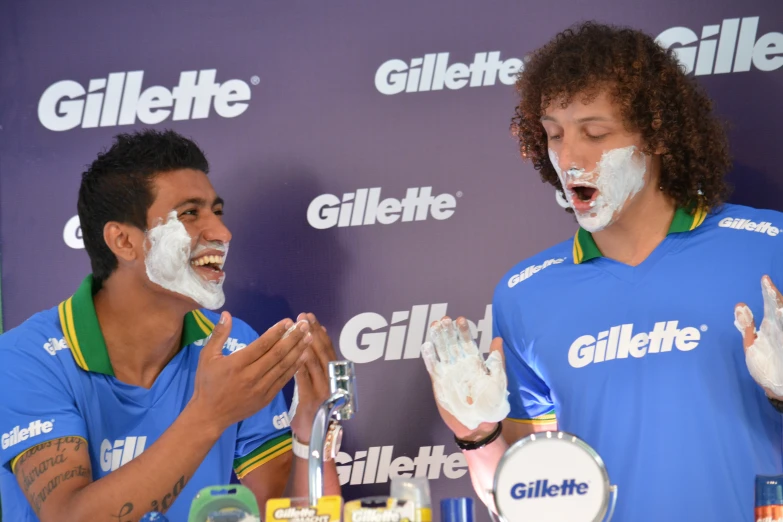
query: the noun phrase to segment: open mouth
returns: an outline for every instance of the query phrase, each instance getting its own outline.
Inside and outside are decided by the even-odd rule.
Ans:
[[[572,206],[575,211],[582,212],[589,211],[595,204],[596,199],[599,193],[598,189],[595,185],[583,183],[577,184],[568,184],[567,189],[572,195]]]
[[[191,260],[191,265],[196,271],[207,279],[214,280],[218,279],[223,275],[224,256],[220,253],[207,253]]]
[[[597,189],[595,188],[584,186],[576,186],[572,189],[575,195],[580,201],[587,202],[591,201],[597,192]]]

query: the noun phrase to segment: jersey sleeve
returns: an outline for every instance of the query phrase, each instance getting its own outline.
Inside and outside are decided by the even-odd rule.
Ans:
[[[288,410],[282,391],[277,393],[273,400],[264,408],[255,414],[238,423],[237,435],[233,465],[237,478],[241,479],[253,470],[292,449],[292,440]],[[228,350],[224,347],[224,355],[229,356],[236,351],[242,349],[259,337],[257,333],[248,325],[235,317],[231,335],[242,341]]]
[[[502,306],[496,298],[493,308],[493,337],[502,337],[508,385],[510,409],[508,419],[520,423],[543,425],[556,422],[554,407],[549,387],[541,377],[525,360],[526,344],[520,325],[510,325],[503,319]]]
[[[238,428],[234,462],[234,468],[237,478],[241,479],[253,470],[292,449],[292,439],[286,405],[282,392],[279,392],[269,405],[254,415],[240,422]]]
[[[60,437],[73,436],[87,440],[86,424],[77,406],[69,384],[55,357],[48,354],[44,347],[45,341],[39,342],[10,332],[0,338],[0,432],[2,437],[0,447],[0,464],[12,471],[20,455],[34,446]]]

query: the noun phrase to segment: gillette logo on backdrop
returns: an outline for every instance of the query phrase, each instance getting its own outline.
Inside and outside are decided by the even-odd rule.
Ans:
[[[434,53],[414,58],[409,62],[399,59],[391,59],[381,64],[375,73],[375,87],[381,94],[390,95],[417,92],[434,91],[446,89],[457,90],[467,86],[471,87],[492,86],[498,81],[505,85],[513,85],[519,72],[523,65],[523,60],[516,58],[500,59],[500,51],[475,53],[471,64],[455,62],[450,63],[450,53]]]
[[[339,342],[340,351],[343,357],[355,363],[369,363],[380,359],[389,360],[414,359],[419,358],[421,345],[428,340],[428,325],[446,315],[448,305],[444,303],[415,305],[409,310],[392,312],[390,319],[378,313],[368,312],[356,315],[347,322],[340,333]],[[487,353],[492,339],[492,305],[486,305],[484,317],[476,323],[468,320],[471,332],[477,340],[478,347],[481,353]]]
[[[426,187],[408,188],[403,199],[389,198],[381,199],[381,187],[362,188],[352,192],[344,193],[341,198],[333,194],[322,194],[313,199],[307,208],[307,221],[314,228],[321,230],[330,228],[382,224],[391,224],[397,222],[423,221],[431,217],[436,220],[446,220],[454,214],[457,202],[462,193],[458,191],[456,196],[445,193],[436,196],[432,196],[432,186]]]
[[[450,453],[445,452],[445,445],[420,447],[417,456],[413,458],[404,455],[394,456],[394,446],[371,447],[366,450],[356,451],[352,457],[349,453],[339,452],[335,459],[340,485],[380,484],[396,478],[426,477],[430,480],[437,480],[443,476],[449,479],[459,479],[467,473],[467,462],[461,451]]]
[[[38,118],[44,127],[53,131],[66,131],[78,127],[85,128],[108,127],[134,124],[138,122],[151,125],[160,123],[169,118],[175,121],[208,118],[212,109],[222,118],[235,118],[246,111],[251,95],[249,84],[236,78],[219,83],[215,81],[217,73],[215,68],[206,70],[181,72],[178,85],[172,88],[156,85],[143,87],[144,71],[114,72],[104,78],[90,79],[86,86],[74,80],[62,80],[51,85],[42,93],[38,106]],[[260,80],[253,76],[251,83],[256,84]]]
[[[681,64],[685,67],[686,73],[694,72],[695,75],[704,75],[750,71],[752,66],[761,71],[773,71],[783,67],[783,33],[771,32],[758,36],[759,17],[725,19],[720,24],[704,25],[700,34],[686,27],[673,27],[662,32],[655,40],[665,48],[672,48]]]

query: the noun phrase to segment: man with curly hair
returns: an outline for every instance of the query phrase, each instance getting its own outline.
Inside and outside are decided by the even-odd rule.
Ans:
[[[783,331],[774,319],[782,300],[768,278],[783,280],[780,261],[783,214],[724,203],[728,192],[724,177],[731,168],[726,137],[706,94],[676,61],[676,56],[639,31],[586,22],[565,31],[531,55],[516,83],[520,98],[512,123],[522,154],[555,189],[559,203],[575,215],[579,228],[574,237],[516,265],[503,277],[494,294],[494,352],[504,355],[511,412],[502,423],[484,422],[471,430],[438,398],[440,413],[464,450],[477,493],[487,504],[496,465],[508,445],[534,432],[560,429],[579,436],[599,452],[620,492],[615,518],[618,522],[753,521],[754,476],[781,474],[783,433],[780,410],[781,382],[756,357],[774,346],[775,334],[783,341]],[[757,335],[749,309],[763,309],[759,281],[764,289],[765,320]],[[738,334],[732,321],[736,303],[747,298],[749,306],[736,306]]]

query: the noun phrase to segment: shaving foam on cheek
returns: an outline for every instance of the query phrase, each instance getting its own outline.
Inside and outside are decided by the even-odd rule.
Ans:
[[[764,304],[764,317],[760,327],[756,332],[756,338],[752,345],[747,348],[745,353],[747,366],[751,375],[759,385],[777,397],[783,397],[783,307],[778,301],[775,289],[765,277],[762,281],[762,292]],[[735,308],[735,325],[743,336],[746,330],[753,325],[753,314],[747,306]]]
[[[458,336],[453,323],[449,320],[444,320],[430,330],[431,342],[424,343],[421,349],[424,361],[432,379],[436,399],[440,405],[468,429],[475,429],[483,422],[498,422],[506,418],[510,411],[510,406],[508,401],[507,378],[500,353],[492,352],[484,362],[472,338],[468,339],[469,333]]]
[[[594,170],[587,172],[582,168],[570,168],[564,173],[560,167],[558,155],[553,149],[548,149],[549,157],[564,189],[566,202],[572,207],[575,196],[573,191],[566,188],[570,183],[579,183],[597,189],[597,197],[591,202],[590,210],[581,212],[575,210],[575,215],[581,227],[591,233],[602,230],[613,223],[626,203],[636,195],[644,186],[644,176],[646,172],[646,156],[638,151],[634,145],[610,150],[603,153]]]
[[[178,219],[177,212],[173,211],[167,216],[167,220],[149,229],[146,234],[145,257],[146,274],[152,282],[170,291],[189,297],[206,309],[218,309],[225,303],[223,288],[224,277],[215,282],[205,280],[194,271],[190,263],[192,240],[184,226]],[[227,252],[227,245],[224,245],[224,259]]]

